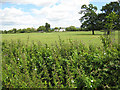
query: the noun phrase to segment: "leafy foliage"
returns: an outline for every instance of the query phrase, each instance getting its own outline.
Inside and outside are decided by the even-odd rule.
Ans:
[[[50,48],[47,44],[43,45],[42,44],[38,42],[38,44],[33,43],[32,45],[28,45],[28,43],[24,44],[19,39],[17,42],[13,41],[9,42],[7,41],[3,41],[2,44],[2,71],[3,69],[2,78],[2,82],[3,88],[77,88],[86,89],[88,88],[93,89],[102,88],[100,89],[111,88],[116,88],[116,89],[120,88],[120,81],[119,83],[120,75],[119,71],[120,69],[120,55],[118,55],[118,44],[111,44],[111,40],[108,38],[101,37],[102,43],[103,43],[103,47],[96,47],[92,45],[90,45],[88,49],[83,43],[75,41],[69,40],[69,43],[65,43],[63,40],[59,39],[59,44],[53,45]]]
[[[92,4],[87,5],[89,6],[85,5],[82,5],[81,10],[79,13],[79,14],[84,15],[79,19],[82,23],[81,27],[84,28],[91,30],[92,30],[93,35],[94,34],[94,30],[108,29],[104,27],[107,22],[108,24],[107,18],[105,18],[111,14],[111,13],[116,12],[114,13],[120,17],[119,14],[120,16],[120,6],[118,2],[116,1],[114,2],[110,2],[110,3],[105,5],[104,7],[103,5],[101,11],[103,12],[101,13],[96,14],[95,12],[97,11],[97,7],[92,5]],[[115,25],[117,26],[112,29],[116,30],[119,30],[120,22],[119,18],[112,23]],[[108,30],[108,34],[109,32],[109,30]]]
[[[83,5],[82,4],[81,10],[82,8],[81,12],[78,13],[81,14],[85,14],[79,19],[82,23],[81,27],[85,28],[86,26],[89,30],[93,30],[92,31],[93,36],[94,34],[95,27],[97,23],[96,24],[97,19],[96,21],[97,17],[97,14],[95,12],[97,11],[97,7],[92,5],[92,4],[87,5],[89,6]]]
[[[41,26],[36,30],[39,31],[46,31],[46,30],[45,26]]]
[[[78,31],[80,29],[75,27],[76,26],[69,26],[71,27],[67,27],[66,30],[67,31]]]
[[[50,29],[50,24],[46,23],[45,24],[46,31],[47,33]]]
[[[107,16],[106,17],[107,21],[105,25],[105,28],[109,29],[108,30],[108,36],[112,31],[114,27],[115,29],[116,25],[113,23],[117,21],[118,17],[118,15],[114,12],[111,13]]]
[[[120,15],[119,13],[120,13],[119,9],[120,11],[120,6],[118,2],[117,1],[115,2],[110,2],[110,3],[105,5],[104,7],[103,5],[101,10],[103,15],[102,19],[104,22],[105,25],[107,23],[108,22],[106,18],[108,16],[112,13],[114,12],[116,15],[114,16],[118,15]],[[116,27],[112,29],[117,29],[115,30],[119,29],[119,21],[120,23],[119,19],[119,18],[113,22],[115,26],[116,24]],[[108,30],[108,32],[109,32],[109,31]],[[119,17],[120,17],[120,16],[119,16]],[[104,25],[103,25],[103,26],[104,26]]]

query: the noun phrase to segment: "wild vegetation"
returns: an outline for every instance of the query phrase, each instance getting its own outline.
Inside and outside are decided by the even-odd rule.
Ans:
[[[48,44],[42,45],[38,42],[38,44],[34,44],[34,42],[29,47],[27,43],[25,44],[21,43],[21,41],[14,42],[14,41],[9,42],[7,41],[3,41],[2,44],[2,58],[3,56],[2,65],[2,69],[3,71],[2,76],[3,88],[85,88],[114,88],[118,88],[120,87],[120,83],[119,81],[120,77],[119,73],[120,67],[120,58],[118,44],[112,44],[108,36],[107,38],[101,37],[101,38],[103,45],[104,46],[100,47],[90,45],[89,48],[85,47],[83,43],[77,43],[79,42],[69,40],[69,43],[66,43],[60,39],[59,40],[59,47],[58,44],[48,47]]]

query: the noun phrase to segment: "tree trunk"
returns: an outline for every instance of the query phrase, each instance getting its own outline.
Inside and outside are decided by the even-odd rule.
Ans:
[[[94,33],[94,30],[92,30],[92,35],[96,35]]]

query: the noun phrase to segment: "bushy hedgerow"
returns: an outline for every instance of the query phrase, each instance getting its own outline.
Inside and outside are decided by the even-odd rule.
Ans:
[[[118,44],[112,44],[111,40],[107,37],[108,38],[101,37],[101,38],[103,45],[102,47],[90,45],[88,49],[83,43],[75,41],[69,40],[69,43],[66,43],[60,39],[59,44],[48,46],[47,44],[43,45],[41,43],[35,44],[34,43],[30,45],[24,44],[19,40],[17,42],[15,41],[7,42],[9,41],[3,41],[2,44],[2,87],[5,88],[74,88],[89,89],[87,88],[94,89],[114,88],[116,89],[120,88],[120,58]]]

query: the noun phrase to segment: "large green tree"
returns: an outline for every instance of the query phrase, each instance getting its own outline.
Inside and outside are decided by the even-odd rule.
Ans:
[[[46,31],[46,27],[45,26],[41,26],[36,30],[39,31]]]
[[[97,17],[96,21],[97,19],[97,27],[96,25],[97,30],[102,30],[104,27],[105,18],[104,20],[105,16],[105,14],[103,13],[98,13]]]
[[[32,31],[32,29],[31,28],[27,28],[26,31],[27,33],[31,33]]]
[[[77,31],[77,28],[74,26],[69,26],[71,27],[67,27],[66,30],[67,31]]]
[[[102,20],[105,25],[107,21],[107,18],[104,18],[113,12],[115,12],[118,16],[120,12],[120,6],[118,2],[110,2],[110,3],[105,5],[104,7],[103,5],[101,10],[103,15],[102,19],[101,17],[101,22]],[[118,18],[115,22],[114,20],[114,24],[117,26],[113,28],[115,29],[118,29],[119,27],[119,20]]]
[[[111,33],[115,26],[116,26],[114,22],[116,22],[118,18],[118,15],[114,12],[110,13],[108,16],[104,17],[108,20],[107,21],[105,25],[105,29],[106,27],[108,31],[107,34],[107,35],[111,34]]]
[[[47,33],[50,29],[50,24],[46,23],[45,24],[46,31]]]
[[[15,28],[13,28],[13,33],[16,33],[17,31],[17,29]]]
[[[101,11],[107,15],[108,15],[112,12],[114,11],[117,15],[119,13],[119,9],[120,7],[118,2],[110,2],[110,3],[105,5],[104,7],[103,5]]]
[[[92,30],[92,34],[94,35],[94,30],[96,29],[97,19],[96,21],[97,17],[97,13],[96,15],[97,7],[95,6],[92,5],[94,4],[89,4],[88,6],[86,5],[82,5],[81,9],[83,9],[78,13],[81,14],[85,14],[79,19],[82,23],[81,27],[88,28],[90,30]]]

